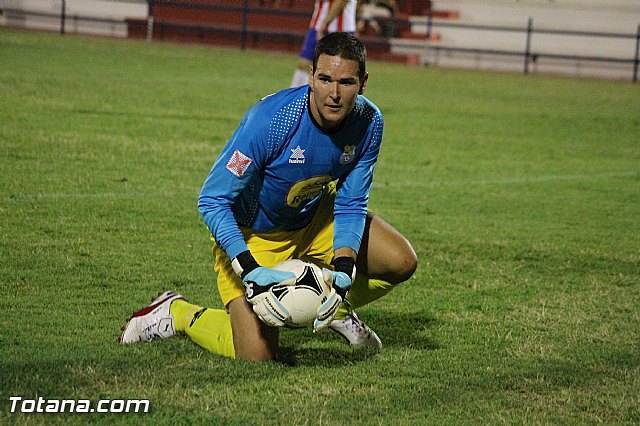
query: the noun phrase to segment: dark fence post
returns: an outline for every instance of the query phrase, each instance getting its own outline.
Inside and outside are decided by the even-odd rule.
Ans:
[[[61,19],[60,34],[63,35],[65,34],[65,25],[66,5],[66,0],[62,0],[61,5]]]
[[[241,50],[245,50],[247,41],[248,29],[248,22],[249,4],[249,0],[243,0],[242,18],[241,41],[241,47],[240,45]]]
[[[153,38],[154,20],[154,0],[149,0],[149,6],[147,22],[147,42],[149,43],[151,42]]]
[[[638,70],[640,58],[640,25],[639,23],[636,35],[636,40],[635,55],[634,60],[633,77],[632,81],[637,83],[638,79]]]
[[[524,73],[527,76],[529,72],[529,64],[531,56],[531,41],[533,30],[532,18],[530,16],[528,19],[527,31],[526,44],[525,52]]]

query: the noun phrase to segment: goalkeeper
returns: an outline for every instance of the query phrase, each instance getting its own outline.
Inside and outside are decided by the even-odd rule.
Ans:
[[[385,295],[396,285],[411,277],[417,266],[417,258],[409,242],[395,229],[367,209],[370,189],[382,139],[383,121],[380,110],[362,95],[367,84],[366,50],[357,38],[346,33],[332,33],[321,39],[316,47],[308,85],[284,90],[262,99],[245,114],[238,128],[219,155],[205,181],[199,197],[198,208],[212,235],[215,273],[220,297],[226,309],[209,309],[189,303],[183,296],[171,291],[161,294],[152,304],[133,314],[124,326],[120,341],[124,344],[169,337],[183,331],[195,342],[214,353],[247,360],[271,360],[277,357],[279,330],[289,315],[269,291],[273,286],[290,284],[295,278],[293,273],[273,270],[273,266],[284,260],[298,258],[315,263],[332,271],[324,276],[332,288],[329,298],[319,309],[313,325],[315,331],[330,329],[341,335],[352,345],[381,347],[381,340],[353,311]]]

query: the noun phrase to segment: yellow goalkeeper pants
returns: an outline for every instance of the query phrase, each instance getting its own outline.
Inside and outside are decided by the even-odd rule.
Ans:
[[[321,267],[333,268],[330,265],[333,255],[333,207],[335,196],[335,185],[330,184],[327,191],[322,197],[319,208],[310,224],[300,230],[263,233],[256,233],[249,229],[240,227],[246,242],[253,256],[261,266],[271,267],[282,261],[297,258],[314,263]],[[208,309],[177,299],[171,306],[170,310],[174,318],[176,330],[183,331],[195,342],[210,352],[230,357],[235,357],[229,314],[223,309]],[[212,239],[213,244],[214,266],[219,294],[225,307],[237,297],[244,297],[244,284],[234,271],[227,255]],[[370,279],[365,274],[357,274],[352,287],[347,296],[347,302],[351,309],[356,309],[382,297],[392,289],[393,285],[383,281]],[[337,313],[336,319],[344,319],[349,309],[345,303]]]

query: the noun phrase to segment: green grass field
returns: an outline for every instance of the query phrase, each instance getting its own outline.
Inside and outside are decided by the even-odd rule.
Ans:
[[[302,424],[441,425],[474,424],[640,424],[640,86],[632,83],[421,68],[371,62],[367,94],[385,113],[385,135],[370,206],[404,233],[413,244],[421,262],[415,277],[381,300],[360,310],[360,314],[381,336],[384,346],[380,353],[353,350],[331,333],[315,335],[308,330],[286,330],[282,337],[286,363],[250,363],[213,356],[183,337],[124,347],[115,343],[125,317],[165,289],[175,289],[197,303],[218,308],[207,231],[196,209],[198,191],[216,156],[244,113],[258,98],[287,86],[296,60],[293,55],[31,33],[0,29],[0,424],[28,424]],[[11,414],[10,396],[32,399],[150,399],[150,414]]]

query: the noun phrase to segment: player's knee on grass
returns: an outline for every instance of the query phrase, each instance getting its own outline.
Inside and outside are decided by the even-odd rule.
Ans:
[[[274,360],[277,355],[279,335],[279,329],[270,327],[260,321],[244,297],[238,297],[230,302],[228,306],[231,322],[235,353],[235,358],[251,361],[267,361]]]

